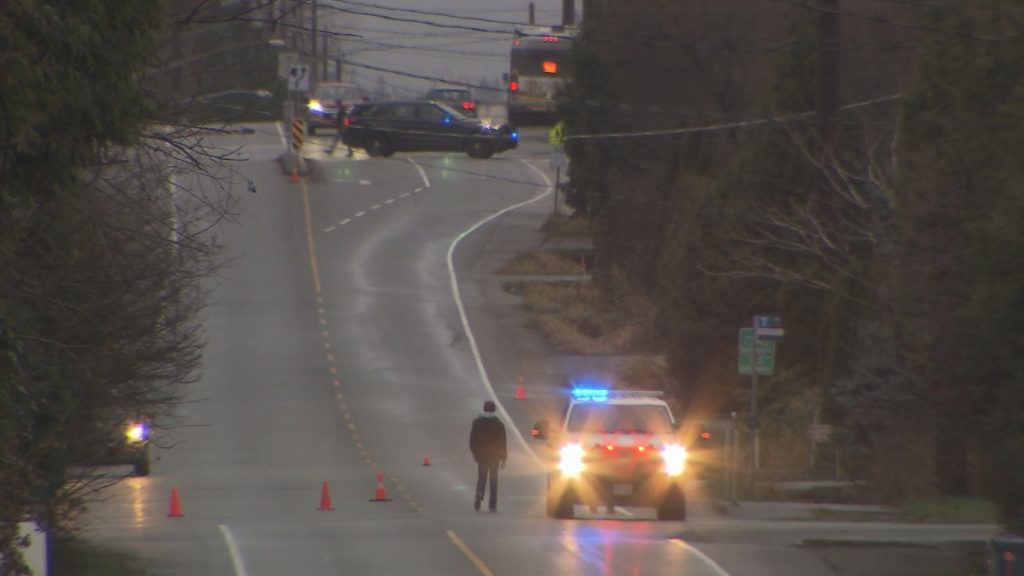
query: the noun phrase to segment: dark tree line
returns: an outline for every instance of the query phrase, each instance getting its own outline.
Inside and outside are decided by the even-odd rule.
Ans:
[[[204,2],[13,0],[0,3],[0,555],[0,574],[26,574],[18,553],[18,522],[36,519],[52,534],[66,530],[96,492],[118,480],[117,476],[79,476],[75,471],[91,454],[123,433],[127,421],[142,417],[150,421],[158,445],[174,425],[173,412],[199,374],[203,335],[197,316],[206,302],[201,281],[223,265],[211,229],[234,212],[230,191],[240,178],[220,151],[207,146],[199,129],[188,124],[187,104],[196,93],[195,85],[167,83],[167,70],[179,70],[181,36],[193,30],[187,19],[211,17]],[[189,53],[189,71],[202,70],[201,54]],[[230,24],[233,16],[215,5],[217,20]],[[253,69],[265,70],[261,60]]]
[[[674,393],[692,414],[707,416],[747,409],[746,380],[736,375],[736,331],[758,313],[782,315],[788,333],[780,346],[780,371],[767,382],[762,400],[768,460],[783,461],[804,434],[790,435],[777,423],[796,414],[808,421],[815,410],[836,427],[846,475],[869,481],[873,491],[893,500],[941,494],[980,494],[995,498],[1008,526],[1024,523],[1024,345],[1015,325],[1024,307],[1024,201],[1022,176],[1024,15],[1011,1],[995,0],[925,4],[854,0],[812,2],[676,1],[627,2],[587,1],[566,113],[574,209],[594,222],[597,278],[608,289],[651,301],[658,311],[655,329],[678,384]]]

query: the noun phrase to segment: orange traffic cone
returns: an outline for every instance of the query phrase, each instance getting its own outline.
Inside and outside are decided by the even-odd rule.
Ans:
[[[526,400],[525,388],[523,382],[523,377],[519,376],[518,383],[516,390],[514,398],[517,400]]]
[[[293,166],[290,177],[290,182],[292,183],[296,183],[300,181],[299,176],[297,170],[297,166]]]
[[[370,501],[391,501],[387,494],[384,484],[384,476],[382,472],[378,472],[377,477],[377,482],[375,494],[375,498]]]
[[[320,505],[316,510],[323,511],[331,511],[335,510],[331,503],[330,494],[328,484],[325,480],[322,484]]]
[[[429,466],[431,465],[430,461],[429,456],[424,456],[422,464],[424,466]]]
[[[168,517],[182,517],[183,515],[178,489],[176,487],[172,487],[170,507]]]

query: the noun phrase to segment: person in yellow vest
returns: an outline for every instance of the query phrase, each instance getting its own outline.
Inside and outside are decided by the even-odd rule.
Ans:
[[[564,121],[560,121],[552,127],[549,133],[549,142],[551,145],[560,147],[564,145],[565,141],[564,127]]]

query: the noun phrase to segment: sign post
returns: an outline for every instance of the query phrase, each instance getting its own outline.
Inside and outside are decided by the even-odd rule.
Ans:
[[[738,372],[742,374],[749,374],[751,378],[750,428],[752,429],[752,453],[751,474],[760,468],[758,385],[758,375],[773,375],[775,366],[775,340],[781,339],[784,334],[781,324],[781,318],[777,316],[756,315],[753,319],[751,328],[740,328]]]
[[[565,164],[564,145],[565,141],[564,128],[564,121],[559,121],[549,132],[549,142],[553,147],[551,161],[556,170],[554,194],[553,214],[557,215],[559,213],[558,208],[561,169]]]

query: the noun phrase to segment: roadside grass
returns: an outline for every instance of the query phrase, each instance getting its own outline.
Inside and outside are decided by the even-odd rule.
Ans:
[[[547,251],[532,251],[518,255],[502,268],[499,273],[505,275],[582,275],[587,273],[584,259],[571,253]]]
[[[533,313],[529,324],[542,331],[555,349],[572,354],[614,354],[629,349],[638,337],[638,328],[618,314],[612,312],[602,298],[599,290],[590,283],[544,282],[517,282],[506,285],[506,290],[523,297],[525,306]]]
[[[77,576],[149,576],[150,572],[144,569],[140,560],[128,553],[112,548],[100,545],[79,537],[62,537],[51,540],[51,556],[50,573],[56,576],[72,575]]]
[[[908,521],[927,523],[998,523],[998,514],[996,506],[992,502],[979,498],[953,497],[918,499],[907,501],[897,506],[901,517]]]
[[[585,218],[556,215],[549,218],[543,225],[541,229],[548,238],[587,237],[592,237],[592,226],[589,220]]]

